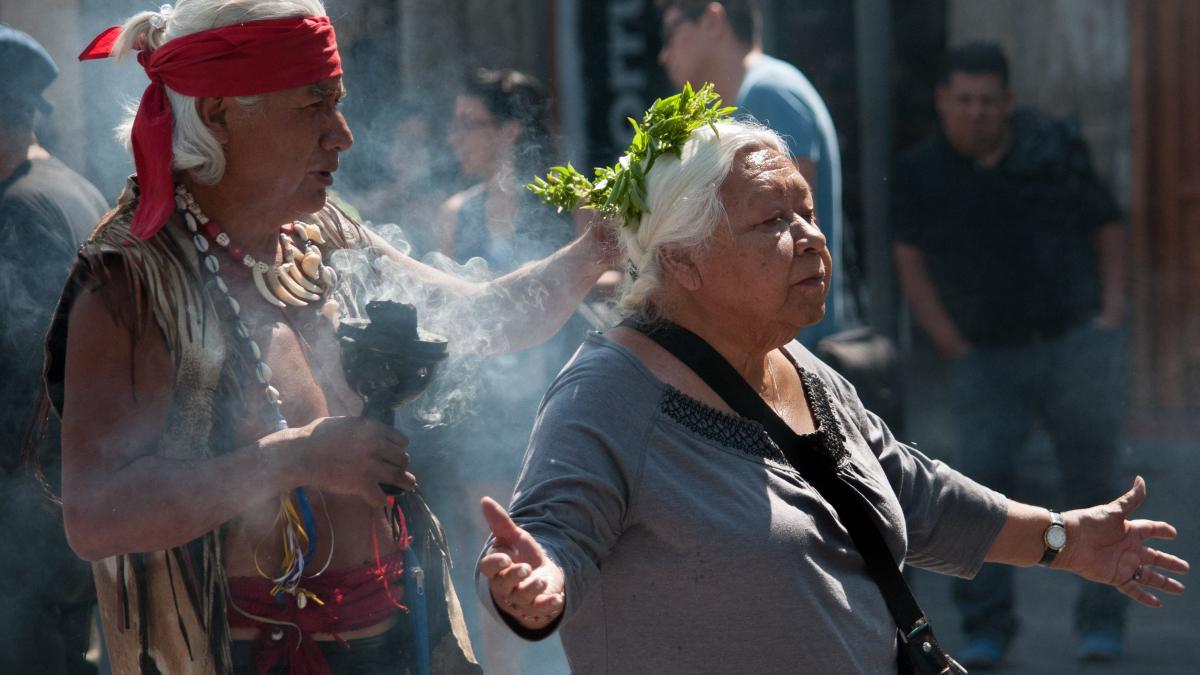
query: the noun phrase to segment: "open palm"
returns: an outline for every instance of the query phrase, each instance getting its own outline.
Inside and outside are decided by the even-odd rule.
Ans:
[[[1184,591],[1184,585],[1167,573],[1186,574],[1190,566],[1186,561],[1148,546],[1145,542],[1150,539],[1172,540],[1176,537],[1176,528],[1165,522],[1129,518],[1146,497],[1146,484],[1139,475],[1130,490],[1114,501],[1103,505],[1064,513],[1069,535],[1068,545],[1054,565],[1072,571],[1089,580],[1109,584],[1143,605],[1160,608],[1162,600],[1146,589],[1157,589],[1176,596]]]
[[[544,552],[532,535],[514,523],[501,505],[485,496],[481,502],[482,511],[492,531],[494,541],[479,563],[480,573],[487,577],[492,597],[496,607],[510,616],[526,628],[535,630],[548,627],[561,615],[565,601],[563,572]]]

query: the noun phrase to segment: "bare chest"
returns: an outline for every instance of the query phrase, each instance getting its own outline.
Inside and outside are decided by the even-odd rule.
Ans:
[[[313,303],[307,306],[279,309],[266,304],[253,288],[241,283],[230,283],[230,292],[241,305],[240,316],[258,350],[252,349],[247,342],[234,336],[230,346],[244,365],[241,381],[245,415],[239,415],[234,427],[239,445],[254,441],[273,430],[273,420],[267,402],[266,388],[258,379],[258,373],[265,373],[280,395],[282,413],[290,427],[300,427],[320,417],[360,414],[362,405],[361,398],[348,386],[342,367],[336,332],[339,319],[339,305],[332,300]]]
[[[323,417],[361,414],[362,400],[346,383],[336,332],[339,320],[339,305],[332,301],[314,303],[306,307],[279,309],[265,303],[253,286],[236,280],[229,284],[230,292],[241,306],[240,316],[258,349],[259,359],[269,371],[271,384],[280,392],[282,414],[290,427],[297,428]],[[318,557],[337,567],[364,563],[371,557],[369,527],[383,527],[381,516],[359,499],[320,492],[311,488],[307,492],[318,523]],[[279,499],[266,499],[248,508],[229,526],[226,559],[229,572],[234,576],[255,574],[256,567],[273,568],[280,543],[277,522]],[[241,404],[229,412],[238,446],[245,446],[274,431],[274,423],[264,386],[255,378],[256,359],[246,343],[235,336],[230,347],[246,365],[241,378]]]

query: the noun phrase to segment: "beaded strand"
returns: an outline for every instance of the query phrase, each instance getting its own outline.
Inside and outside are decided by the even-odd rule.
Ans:
[[[266,295],[261,282],[263,275],[258,266],[268,267],[263,263],[255,260],[204,214],[183,186],[176,187],[176,204],[190,233],[203,267],[211,276],[208,286],[215,291],[230,311],[234,332],[243,344],[243,351],[253,360],[255,378],[262,387],[268,405],[273,429],[279,431],[289,428],[283,412],[281,394],[271,383],[273,372],[262,356],[262,350],[253,338],[249,328],[240,316],[241,305],[231,294],[221,275],[220,261],[214,256],[209,237],[235,257],[241,257],[243,264],[255,269],[260,294],[282,309],[288,305]],[[319,604],[324,604],[313,592],[300,587],[306,563],[315,555],[317,544],[317,529],[311,505],[302,486],[282,495],[277,520],[281,527],[283,540],[283,557],[279,576],[271,576],[259,569],[259,573],[272,580],[274,585],[271,592],[279,603],[289,594],[295,597],[297,607],[303,609],[310,598]],[[337,280],[331,269],[321,265],[330,272],[321,276],[328,285],[321,291],[326,294]],[[310,226],[306,226],[306,248],[316,246],[316,241],[307,230]],[[290,243],[291,226],[279,234]]]

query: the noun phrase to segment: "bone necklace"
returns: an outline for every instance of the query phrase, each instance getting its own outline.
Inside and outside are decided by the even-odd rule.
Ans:
[[[284,254],[284,264],[276,266],[257,261],[249,255],[201,211],[190,193],[181,185],[176,190],[176,204],[192,236],[203,267],[212,277],[210,284],[220,294],[231,317],[235,334],[241,339],[244,352],[254,364],[254,375],[264,391],[272,424],[276,431],[287,429],[289,424],[283,414],[281,394],[271,383],[273,374],[250,330],[240,317],[240,305],[230,292],[220,273],[220,264],[211,251],[209,237],[246,266],[252,268],[257,289],[266,300],[277,307],[302,306],[321,299],[336,284],[336,273],[323,263],[318,245],[324,241],[316,225],[296,223],[281,228],[280,239]],[[271,593],[279,603],[288,593],[293,596],[297,608],[304,609],[310,598],[318,604],[325,604],[316,594],[301,585],[304,580],[321,574],[328,566],[333,554],[333,528],[329,527],[330,551],[324,567],[315,574],[305,575],[305,568],[316,554],[318,533],[313,511],[304,487],[297,487],[280,495],[280,506],[276,518],[281,528],[283,555],[278,572],[273,576],[258,568],[261,575],[273,582]],[[302,238],[305,252],[301,253],[293,241],[293,234]],[[273,641],[283,638],[278,626],[272,634]],[[253,559],[258,567],[257,548]]]
[[[184,186],[180,185],[176,187],[176,201],[188,229],[192,233],[194,245],[201,254],[206,265],[217,262],[208,253],[210,239],[227,250],[233,258],[252,270],[255,285],[261,296],[269,303],[281,309],[291,306],[301,307],[320,300],[336,285],[337,275],[331,267],[324,264],[319,246],[326,243],[318,226],[297,221],[283,226],[279,235],[283,256],[283,264],[275,265],[257,260],[231,239],[218,225],[204,214]],[[297,238],[303,243],[297,247]]]

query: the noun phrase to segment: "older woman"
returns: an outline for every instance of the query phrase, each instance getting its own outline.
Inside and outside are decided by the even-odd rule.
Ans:
[[[882,535],[890,561],[969,578],[987,561],[1029,566],[1052,556],[1051,565],[1115,587],[1146,606],[1161,604],[1148,588],[1179,594],[1184,586],[1161,572],[1186,572],[1188,563],[1144,545],[1147,538],[1172,538],[1176,531],[1166,523],[1127,519],[1146,494],[1142,479],[1113,503],[1060,514],[1013,502],[895,440],[880,419],[864,409],[848,383],[792,339],[797,331],[820,320],[832,269],[824,237],[814,223],[812,194],[775,133],[742,123],[724,122],[692,131],[678,159],[664,153],[646,176],[646,207],[639,219],[622,229],[622,245],[638,274],[623,296],[623,309],[636,320],[589,339],[547,392],[509,513],[489,499],[482,504],[494,534],[479,563],[480,594],[516,633],[535,640],[559,628],[574,672],[896,672],[897,626],[839,507],[799,469],[815,457],[833,459],[838,478],[866,499],[868,519]],[[715,349],[797,437],[786,453],[760,423],[739,416],[700,376],[644,332],[648,326],[685,328]]]

